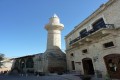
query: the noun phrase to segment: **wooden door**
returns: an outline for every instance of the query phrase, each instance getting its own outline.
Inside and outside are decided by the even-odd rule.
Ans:
[[[82,60],[84,72],[85,75],[94,75],[94,70],[93,66],[92,59],[88,58],[85,58]]]
[[[120,79],[120,54],[112,54],[105,56],[104,59],[108,73],[109,74],[111,78]]]

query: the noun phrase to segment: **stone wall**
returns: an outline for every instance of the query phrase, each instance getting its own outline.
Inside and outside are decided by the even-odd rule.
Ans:
[[[104,60],[103,58],[105,58],[103,57],[109,54],[120,54],[120,41],[119,43],[120,39],[120,16],[119,18],[120,14],[120,0],[109,0],[109,2],[104,5],[100,6],[102,7],[100,8],[85,20],[80,24],[72,31],[65,37],[66,41],[66,50],[67,62],[67,66],[68,70],[73,71],[78,71],[82,73],[80,74],[84,74],[83,64],[82,63],[82,59],[87,58],[91,58],[93,63],[94,70],[99,70],[104,76],[107,72],[107,71]],[[98,38],[94,38],[91,43],[85,44],[86,45],[81,45],[75,48],[73,48],[69,45],[70,41],[71,38],[72,40],[79,36],[79,33],[81,30],[86,28],[88,30],[92,28],[92,24],[97,20],[100,18],[103,18],[106,24],[114,24],[114,27],[117,29],[115,30],[110,34],[106,36],[99,39]],[[110,48],[104,48],[103,45],[104,43],[108,42],[112,41],[113,41],[113,42],[115,46]],[[75,70],[72,70],[72,66],[71,61],[74,61],[75,63]],[[84,54],[82,52],[83,49],[87,49],[88,51],[88,53]],[[74,56],[71,56],[72,52]],[[96,62],[95,60],[96,58]]]

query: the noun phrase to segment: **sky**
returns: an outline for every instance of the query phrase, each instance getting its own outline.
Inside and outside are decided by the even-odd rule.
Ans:
[[[100,5],[107,2],[109,0],[0,0],[0,53],[3,53],[7,57],[13,58],[22,56],[36,54],[45,52],[47,45],[47,32],[44,27],[49,21],[49,19],[55,12],[59,17],[60,19],[62,24],[64,24],[64,30],[63,30],[61,35],[62,39],[62,50],[65,51],[65,41],[64,39],[67,34],[74,29],[74,27],[78,25],[80,23],[85,19],[97,9],[98,9]]]

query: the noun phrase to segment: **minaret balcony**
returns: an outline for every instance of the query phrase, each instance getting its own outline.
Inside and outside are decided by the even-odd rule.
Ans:
[[[116,30],[114,26],[114,24],[106,24],[103,26],[98,26],[98,27],[88,31],[78,37],[71,41],[70,41],[69,45],[73,47],[75,47],[88,43],[94,41],[92,40],[100,39],[110,34],[114,34]]]
[[[47,24],[45,27],[46,30],[62,30],[64,27],[64,25],[59,23],[60,24],[50,23],[52,24]]]

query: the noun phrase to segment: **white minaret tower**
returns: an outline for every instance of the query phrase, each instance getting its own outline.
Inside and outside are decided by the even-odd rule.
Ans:
[[[45,28],[48,32],[47,43],[47,48],[45,52],[44,53],[44,63],[43,61],[44,65],[44,72],[52,72],[49,70],[54,70],[54,72],[58,72],[53,69],[61,68],[61,70],[65,71],[66,69],[66,56],[64,52],[62,52],[61,47],[61,32],[64,27],[64,25],[60,23],[60,21],[59,17],[55,14],[49,19],[49,23],[45,26]]]
[[[45,28],[48,32],[47,45],[47,50],[61,49],[61,32],[64,27],[64,25],[60,23],[60,21],[59,17],[55,14],[54,13],[53,18],[52,16],[49,20],[49,22],[45,27]]]

